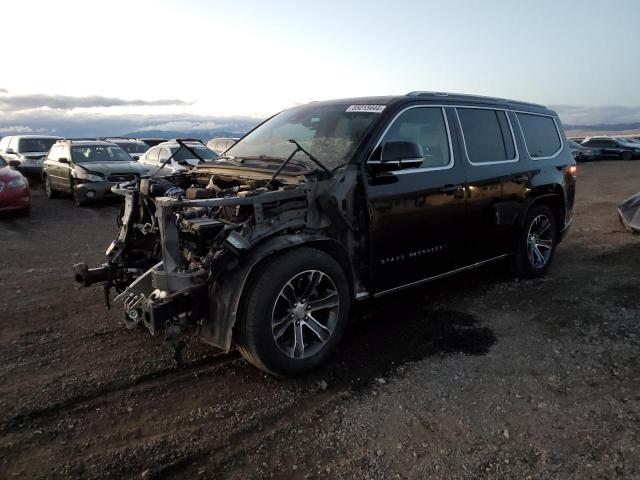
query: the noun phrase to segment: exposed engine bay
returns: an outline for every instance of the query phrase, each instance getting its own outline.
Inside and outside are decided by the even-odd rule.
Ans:
[[[183,332],[194,325],[205,342],[228,351],[232,342],[232,330],[244,285],[256,264],[274,252],[304,243],[315,242],[337,251],[352,274],[355,291],[364,290],[351,263],[359,258],[367,239],[358,237],[360,219],[352,212],[357,212],[358,196],[353,187],[357,182],[344,180],[358,172],[346,170],[338,176],[327,177],[321,173],[280,175],[277,179],[271,173],[230,167],[202,166],[185,173],[161,178],[143,178],[114,187],[113,192],[125,196],[124,206],[118,219],[119,234],[106,251],[107,262],[95,269],[83,264],[74,265],[76,280],[86,287],[97,282],[104,285],[106,306],[110,305],[110,290],[116,290],[115,302],[121,303],[123,319],[129,329],[144,325],[152,334],[162,333],[167,341],[177,346]]]

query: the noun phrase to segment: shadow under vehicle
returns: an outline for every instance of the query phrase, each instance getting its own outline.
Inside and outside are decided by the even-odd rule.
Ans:
[[[381,296],[499,260],[509,258],[517,276],[540,276],[550,267],[556,247],[570,227],[575,193],[575,162],[556,113],[540,105],[494,98],[429,92],[413,92],[407,95],[316,102],[286,110],[263,122],[213,162],[201,162],[192,169],[161,178],[151,176],[115,186],[113,191],[125,196],[120,233],[107,249],[107,263],[93,269],[82,263],[75,266],[76,280],[86,286],[102,282],[107,303],[114,287],[128,327],[144,326],[153,334],[160,334],[180,351],[184,333],[195,330],[200,339],[227,352],[234,344],[248,361],[272,374],[294,374],[319,366],[334,351],[344,331],[352,302]]]

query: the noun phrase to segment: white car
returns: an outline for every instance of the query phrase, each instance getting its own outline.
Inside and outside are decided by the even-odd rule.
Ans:
[[[149,170],[149,174],[153,176],[166,176],[181,172],[187,171],[202,162],[194,154],[174,140],[170,140],[159,144],[151,148],[144,154],[140,157],[139,162]],[[206,161],[212,161],[218,158],[218,155],[200,142],[195,140],[183,141],[190,148],[196,152],[200,157]],[[167,162],[170,157],[172,159]]]
[[[7,162],[15,161],[19,162],[17,169],[27,176],[40,177],[42,170],[42,162],[51,147],[63,137],[40,135],[21,135],[17,136],[5,136],[0,141],[0,154],[4,157]]]
[[[220,155],[227,150],[237,142],[240,138],[215,138],[207,141],[207,147],[219,155]]]

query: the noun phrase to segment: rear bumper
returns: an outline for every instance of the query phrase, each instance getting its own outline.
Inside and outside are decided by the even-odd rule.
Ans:
[[[20,166],[14,167],[24,175],[28,177],[39,178],[42,176],[42,165],[21,164]]]
[[[569,218],[565,225],[559,232],[559,234],[558,243],[562,241],[566,237],[570,230],[572,226],[573,222],[573,218]]]
[[[21,211],[28,209],[30,206],[30,193],[29,188],[6,189],[6,185],[4,190],[0,193],[0,212]]]

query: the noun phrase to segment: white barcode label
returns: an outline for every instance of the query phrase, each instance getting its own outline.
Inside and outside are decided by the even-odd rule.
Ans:
[[[346,112],[375,113],[381,113],[387,107],[384,105],[351,105],[346,110]]]

